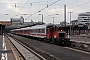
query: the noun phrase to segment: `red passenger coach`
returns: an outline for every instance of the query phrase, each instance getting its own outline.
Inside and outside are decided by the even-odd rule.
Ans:
[[[26,35],[30,36],[30,27],[25,27],[27,28],[22,28],[11,30],[10,32],[15,34],[22,35]]]
[[[42,25],[38,25],[30,27],[23,28],[12,30],[10,31],[14,33],[14,34],[27,35],[31,37],[40,39],[45,41],[50,42],[57,44],[59,44],[68,45],[70,41],[70,39],[68,38],[66,38],[66,34],[64,30],[61,28],[60,30],[59,27],[58,28],[55,24],[46,24]]]

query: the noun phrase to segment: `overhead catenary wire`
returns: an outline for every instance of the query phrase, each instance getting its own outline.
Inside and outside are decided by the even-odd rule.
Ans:
[[[47,8],[60,1],[61,0],[58,0],[54,2],[47,6],[36,12],[29,16],[24,20],[26,20],[30,17],[38,13]]]
[[[90,1],[89,1],[82,3],[74,6],[68,9],[71,9],[77,7],[78,7],[85,4],[90,3]]]
[[[74,6],[68,9],[70,9],[75,8],[85,4],[90,3],[90,1],[88,1],[83,3],[82,3]],[[25,2],[27,3],[23,3],[25,4],[18,13],[17,16],[19,14],[22,9],[23,9],[26,4],[28,4],[28,2]],[[15,3],[0,3],[1,4],[15,4]],[[31,16],[43,10],[45,9],[42,9],[33,14]],[[47,3],[47,7],[44,8],[46,8],[50,7],[49,6]],[[38,2],[31,2],[34,3],[40,3]],[[43,2],[48,2],[46,1],[40,1]],[[27,20],[30,16],[26,18]],[[59,1],[61,0],[57,0]],[[16,5],[17,4],[18,4],[17,2]],[[30,0],[28,0],[28,1],[29,1]],[[20,4],[21,3],[19,3],[19,4]],[[29,4],[30,4],[30,3],[29,2]]]
[[[23,7],[22,7],[18,13],[19,15],[20,12],[28,2],[30,0],[27,0]],[[17,15],[16,14],[16,16],[17,16]]]
[[[26,4],[28,4],[28,0],[27,1],[17,14],[17,15],[14,16],[16,16],[19,14]],[[30,5],[31,3],[31,7],[32,5],[32,3],[37,3],[44,2],[48,2],[46,1],[41,1],[37,2],[34,2],[29,3]],[[19,4],[20,4],[20,3],[19,2]]]
[[[40,10],[27,17],[25,20],[26,20],[30,17],[36,14],[37,13],[38,13],[52,5],[58,2],[59,1],[61,1],[59,0],[57,1],[56,1],[53,3],[49,5],[48,5]],[[86,1],[88,2],[85,2],[81,4],[74,6],[70,8],[68,9],[70,9],[83,5],[87,3],[90,3],[90,1]]]
[[[4,2],[1,3],[0,1],[0,4],[15,4],[16,3],[17,4],[24,4],[26,3],[19,3],[21,2],[17,3],[16,2],[14,3],[2,3]],[[32,2],[26,4],[35,3],[39,3],[44,2],[49,2],[47,1],[40,1],[38,2]]]
[[[17,3],[0,3],[1,4],[25,4],[21,9],[19,12],[23,9],[26,4],[35,3],[45,2],[49,2],[48,1],[44,1],[36,2],[32,2],[28,3],[29,0],[25,3],[19,3],[21,2]],[[86,1],[88,2],[85,2],[81,4],[79,4],[70,8],[68,9],[70,9],[83,5],[87,3],[90,3],[90,1]],[[47,3],[47,8],[49,6]],[[59,1],[60,1],[61,0],[59,0]],[[18,14],[19,14],[19,13],[18,12]]]
[[[90,3],[90,1],[88,1],[83,3],[82,3],[69,8],[70,9],[71,9],[81,6],[85,4]],[[61,11],[62,12],[65,10]]]

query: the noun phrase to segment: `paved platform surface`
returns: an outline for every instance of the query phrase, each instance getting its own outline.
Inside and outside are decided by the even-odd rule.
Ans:
[[[0,35],[0,60],[16,60],[12,51],[8,42],[8,38],[4,37],[6,36]]]
[[[8,52],[7,54],[8,58],[8,60],[16,60],[16,59],[12,51],[8,41],[8,39],[5,35],[5,41]]]
[[[20,52],[25,58],[27,60],[41,60],[39,58],[29,51],[24,47],[14,40],[10,37],[9,38],[11,41]]]

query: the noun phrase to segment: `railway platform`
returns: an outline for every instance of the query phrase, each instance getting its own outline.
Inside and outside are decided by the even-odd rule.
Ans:
[[[20,42],[17,42],[12,38],[8,36],[8,38],[9,38],[11,42],[15,47],[21,55],[23,57],[21,58],[16,56],[17,58],[17,60],[19,59],[22,60],[20,59],[27,60],[42,60],[40,59],[43,58],[41,59],[45,60],[43,57],[39,56],[42,57],[40,58],[34,54],[35,52],[33,50],[34,53],[31,52],[33,51],[31,51],[26,48],[25,49],[25,44],[23,47],[22,44],[18,43]]]
[[[0,60],[16,60],[16,59],[14,55],[10,45],[8,41],[7,37],[3,36],[5,35],[0,35]]]
[[[4,35],[0,35],[0,60],[38,60],[42,60],[43,59],[41,59],[38,57],[39,55],[37,56],[36,57],[35,52],[28,49],[24,47],[19,43],[15,41],[15,40],[8,36],[7,38],[7,36],[3,34]],[[43,57],[39,56],[42,58],[44,59],[43,60],[45,60]],[[34,52],[34,53],[33,54],[33,52]]]

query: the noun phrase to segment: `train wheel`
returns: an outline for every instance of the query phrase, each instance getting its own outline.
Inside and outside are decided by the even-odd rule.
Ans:
[[[57,45],[60,43],[56,40],[58,39],[54,39],[54,44]]]
[[[47,40],[46,38],[43,39],[45,43]]]
[[[67,38],[66,45],[67,46],[71,46],[71,41],[68,39]]]
[[[51,43],[54,43],[54,38],[52,38],[51,41]]]

